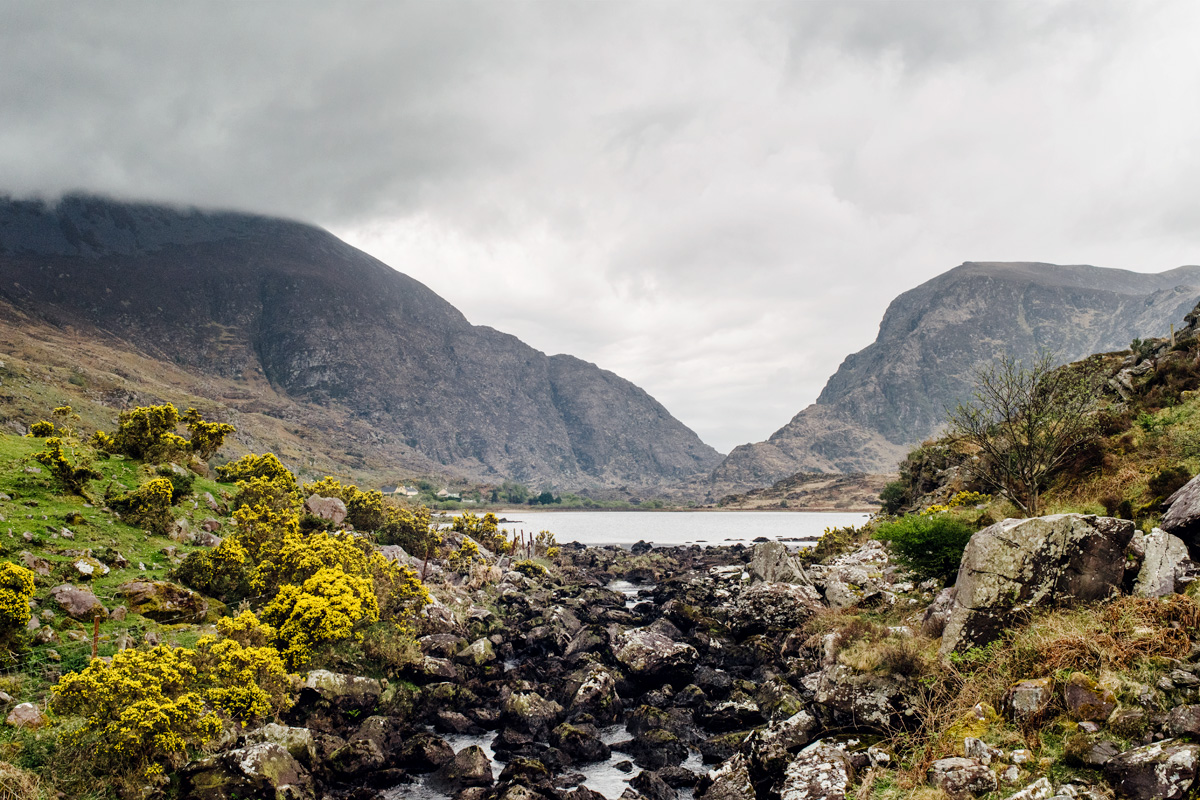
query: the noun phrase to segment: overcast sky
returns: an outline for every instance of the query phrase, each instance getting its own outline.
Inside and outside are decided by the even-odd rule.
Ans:
[[[872,341],[892,297],[966,260],[1034,260],[1158,271],[1200,261],[1200,3],[1184,2],[725,2],[459,2],[409,3],[0,3],[0,193],[48,195],[73,190],[283,215],[319,224],[427,284],[477,323],[502,329],[549,353],[568,352],[632,379],[719,450],[766,437],[814,399],[843,358]]]

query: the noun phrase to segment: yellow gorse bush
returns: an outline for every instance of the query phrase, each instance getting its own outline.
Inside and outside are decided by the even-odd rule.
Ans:
[[[515,548],[513,544],[499,528],[499,521],[495,514],[490,512],[485,514],[481,517],[467,511],[454,519],[452,527],[455,531],[469,535],[483,546],[495,553],[502,555],[510,553]]]
[[[35,591],[34,573],[24,567],[8,562],[0,562],[0,646],[8,645],[16,634],[23,630],[31,616],[29,602]]]
[[[386,568],[386,561],[379,554],[369,552],[370,545],[348,533],[335,533],[321,532],[305,535],[294,529],[290,529],[275,541],[269,551],[263,551],[261,560],[251,576],[251,588],[260,593],[274,591],[285,583],[301,584],[324,568],[338,566],[348,575],[369,578],[375,570]]]
[[[922,516],[928,516],[948,511],[954,508],[977,505],[991,500],[991,495],[969,491],[960,491],[949,499],[946,504],[934,504],[920,512]]]
[[[83,494],[88,481],[102,476],[83,460],[79,458],[78,463],[72,463],[65,455],[62,438],[54,437],[46,440],[46,449],[33,454],[32,458],[46,466],[55,480],[64,491],[74,494]]]
[[[173,520],[173,516],[170,511],[173,488],[171,481],[164,477],[157,477],[146,482],[133,491],[114,497],[107,498],[108,505],[118,512],[123,520],[130,524],[139,526],[156,533],[166,534]]]
[[[249,454],[216,468],[217,475],[223,481],[234,482],[256,478],[265,478],[279,481],[294,492],[297,488],[295,477],[272,452],[259,455]]]
[[[317,647],[359,637],[354,629],[360,624],[379,621],[379,608],[371,579],[346,574],[340,566],[321,568],[301,585],[289,584],[283,586],[273,600],[262,612],[262,620],[277,628],[276,644],[281,650],[288,669],[297,669],[308,663]]]

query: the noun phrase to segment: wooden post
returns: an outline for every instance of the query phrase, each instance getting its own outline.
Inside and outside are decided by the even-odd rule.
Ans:
[[[421,577],[422,582],[424,582],[426,578],[431,545],[427,540],[427,544],[424,561]]]
[[[98,644],[100,621],[99,615],[94,616],[94,624],[92,642],[92,652],[91,656],[94,660],[98,655]]]

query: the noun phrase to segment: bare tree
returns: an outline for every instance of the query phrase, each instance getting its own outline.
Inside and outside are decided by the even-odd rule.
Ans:
[[[1100,396],[1099,373],[1083,365],[1055,367],[1052,353],[1043,353],[1027,368],[1007,355],[978,372],[974,403],[960,403],[948,414],[952,437],[978,447],[977,458],[969,467],[977,477],[1013,502],[1027,516],[1039,515],[1041,495],[1056,472],[1065,465],[1073,454],[1099,436],[1093,420]]]

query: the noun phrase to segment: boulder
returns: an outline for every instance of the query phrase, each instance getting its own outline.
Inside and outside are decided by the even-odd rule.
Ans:
[[[14,727],[36,729],[44,726],[49,723],[39,706],[33,703],[26,702],[18,705],[11,710],[6,718],[7,724]]]
[[[664,634],[647,628],[638,628],[625,631],[618,635],[613,645],[615,659],[628,669],[631,675],[644,680],[660,682],[689,678],[699,658],[697,651],[690,645],[675,641]]]
[[[545,736],[556,724],[563,710],[557,702],[547,700],[537,693],[513,693],[503,704],[503,719],[509,727],[538,736]]]
[[[63,610],[66,614],[74,619],[82,621],[91,621],[98,617],[102,619],[107,618],[108,613],[103,604],[90,589],[63,584],[51,590],[51,597]]]
[[[262,742],[190,763],[181,773],[181,795],[191,800],[232,800],[249,797],[277,800],[310,800],[314,797],[311,776],[282,746],[271,742]]]
[[[427,773],[436,771],[453,761],[456,755],[450,745],[443,739],[431,733],[425,732],[418,732],[404,739],[395,758],[397,765],[413,773]]]
[[[1197,779],[1197,767],[1200,760],[1200,745],[1184,743],[1175,739],[1165,739],[1121,753],[1109,760],[1104,766],[1104,775],[1119,796],[1136,800],[1180,800],[1188,795]]]
[[[742,638],[758,633],[789,631],[801,625],[824,607],[819,594],[813,586],[782,583],[760,583],[748,587],[741,591],[735,600],[722,606],[722,611],[728,626],[735,635]]]
[[[1190,560],[1187,545],[1179,538],[1156,528],[1142,540],[1144,555],[1142,565],[1134,585],[1134,593],[1146,597],[1159,597],[1181,591],[1194,577],[1196,565]]]
[[[917,721],[915,713],[919,700],[919,687],[912,680],[898,676],[884,676],[858,672],[846,665],[836,664],[820,673],[815,692],[814,702],[828,710],[837,724],[870,729],[883,733],[913,727]]]
[[[1075,672],[1069,678],[1064,687],[1064,701],[1073,719],[1081,721],[1106,721],[1116,708],[1116,699],[1112,692],[1099,686],[1095,681],[1083,673]]]
[[[700,783],[704,790],[697,794],[697,800],[745,800],[756,797],[751,779],[747,761],[744,756],[737,754],[709,773]]]
[[[388,762],[379,745],[373,740],[368,738],[359,738],[350,741],[330,754],[324,763],[327,768],[343,780],[360,778],[383,769]]]
[[[246,735],[246,744],[254,744],[266,742],[273,743],[281,746],[304,767],[311,770],[316,762],[316,748],[312,732],[306,728],[290,727],[274,723],[270,723]]]
[[[38,575],[44,577],[50,576],[53,566],[48,560],[35,556],[28,551],[21,551],[20,556],[21,560],[25,567],[36,573]]]
[[[352,675],[336,673],[325,670],[313,670],[307,674],[302,688],[305,693],[309,693],[325,704],[342,711],[359,711],[374,709],[382,694],[382,687],[378,680]]]
[[[601,665],[593,664],[585,669],[572,674],[567,680],[566,689],[570,697],[569,707],[572,712],[588,713],[601,722],[611,722],[615,720],[622,704],[616,688],[616,679],[610,671]]]
[[[1200,705],[1185,705],[1172,708],[1168,714],[1164,727],[1164,733],[1172,737],[1186,736],[1191,737],[1200,737]]]
[[[932,638],[938,638],[942,636],[954,605],[955,591],[953,587],[948,587],[940,591],[933,601],[926,609],[922,618],[921,629],[923,635]]]
[[[341,525],[347,515],[347,509],[344,502],[340,498],[330,497],[322,497],[314,493],[305,500],[305,509],[309,514],[329,522],[334,526]]]
[[[455,789],[467,787],[488,787],[494,783],[492,763],[482,748],[472,745],[458,752],[451,761],[444,766],[439,774],[440,779]]]
[[[93,557],[85,556],[74,559],[71,563],[71,567],[80,580],[89,580],[107,575],[110,571],[109,567]]]
[[[810,583],[801,566],[790,553],[785,545],[777,541],[757,543],[753,549],[750,562],[747,568],[752,581],[773,583],[777,582],[803,584]]]
[[[1126,549],[1135,532],[1132,521],[1078,514],[1064,514],[1028,519],[1007,519],[981,530],[971,538],[964,553],[955,587],[955,599],[943,634],[942,655],[990,643],[1022,613],[1033,607],[1103,600],[1120,592],[1126,569]]]
[[[1200,549],[1196,546],[1200,543],[1200,480],[1199,474],[1169,497],[1164,504],[1168,508],[1160,523],[1162,531],[1180,538],[1194,554]]]
[[[802,750],[786,768],[780,791],[780,800],[845,800],[854,771],[844,750],[826,741],[818,741]]]
[[[1028,720],[1044,712],[1053,700],[1053,678],[1048,678],[1022,680],[1010,687],[1002,702],[1002,709],[1012,720],[1020,722]]]
[[[647,769],[656,770],[671,766],[679,766],[688,756],[688,748],[675,733],[665,729],[657,728],[640,733],[631,741],[623,745],[624,751],[630,754],[637,765]]]
[[[1019,791],[1011,795],[1007,800],[1048,800],[1054,796],[1053,786],[1048,778],[1043,777]]]
[[[567,754],[576,763],[590,763],[608,760],[611,754],[610,748],[600,738],[594,726],[587,724],[563,724],[558,726],[551,732],[550,743]]]
[[[646,770],[640,773],[629,780],[629,786],[642,798],[646,800],[674,800],[679,794],[664,779],[654,772]]]
[[[208,603],[201,595],[176,584],[165,581],[155,581],[139,579],[121,585],[118,590],[126,600],[130,609],[134,612],[161,623],[198,623],[203,621],[208,612]]]
[[[753,731],[742,743],[741,749],[747,756],[755,772],[774,776],[781,775],[795,753],[810,742],[813,734],[819,727],[817,720],[806,711],[802,710],[786,720],[775,722]]]
[[[456,654],[454,660],[462,664],[477,667],[481,667],[496,660],[494,645],[486,638],[479,638]]]
[[[998,781],[994,773],[988,768],[975,759],[959,757],[951,757],[935,761],[929,768],[927,777],[930,783],[939,788],[952,800],[964,800],[997,790]]]

